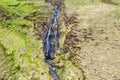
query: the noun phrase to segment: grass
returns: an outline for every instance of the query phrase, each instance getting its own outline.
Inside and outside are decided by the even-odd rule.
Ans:
[[[73,11],[79,14],[80,23],[79,25],[81,26],[74,27],[70,32],[70,33],[74,32],[76,32],[72,34],[76,34],[77,38],[75,39],[78,39],[79,37],[80,43],[79,41],[74,44],[69,44],[70,43],[74,42],[75,43],[74,39],[72,39],[72,37],[67,38],[68,41],[68,48],[70,49],[69,53],[73,55],[72,58],[72,60],[77,66],[78,67],[82,68],[84,72],[84,74],[87,80],[100,80],[98,79],[108,80],[113,79],[112,76],[109,75],[108,72],[114,76],[116,76],[116,79],[119,79],[119,75],[115,75],[118,74],[119,74],[119,68],[114,65],[120,65],[115,62],[115,61],[119,60],[117,56],[115,58],[115,54],[118,55],[117,49],[119,52],[119,48],[117,48],[117,44],[116,47],[115,44],[116,44],[120,43],[114,40],[118,40],[119,42],[119,36],[118,36],[120,33],[119,34],[120,27],[119,29],[120,20],[119,5],[104,3],[97,1],[94,3],[93,3],[90,1],[84,0],[84,4],[82,1],[83,0],[73,2],[66,1],[67,6],[67,10],[70,12],[74,12]],[[95,38],[96,39],[92,41],[87,38],[85,39],[89,40],[88,42],[81,38],[86,34],[89,34],[89,33],[92,34],[91,37]],[[109,48],[113,46],[116,48],[116,53],[112,47],[109,51],[111,51],[110,52],[107,52],[108,47]],[[78,48],[79,47],[82,48],[77,51],[78,50],[74,50],[75,44]],[[114,74],[114,72],[112,68],[113,66],[116,67],[116,74]],[[98,32],[101,30],[103,30],[102,34]],[[95,46],[93,45],[97,43],[100,45]],[[107,36],[108,40],[103,39]],[[119,0],[114,0],[115,2],[119,2]],[[70,45],[72,45],[74,46],[72,49]],[[108,56],[112,57],[108,59]],[[110,63],[114,63],[110,65]],[[70,52],[72,51],[73,53]],[[82,3],[82,7],[81,5]],[[83,30],[83,34],[82,32]],[[107,62],[106,60],[107,58]],[[72,80],[71,78],[70,80]],[[92,30],[89,30],[90,29]],[[70,41],[71,39],[71,42]],[[109,42],[111,43],[108,43]]]
[[[115,14],[119,19],[120,17],[120,8],[118,7],[117,7],[114,12],[115,12]]]
[[[60,79],[61,80],[74,80],[78,79],[79,80],[83,80],[84,78],[83,74],[81,69],[76,66],[69,60],[68,61],[69,54],[59,54],[61,55],[57,55],[56,54],[55,59],[53,63],[57,66],[59,66],[59,68],[56,68],[57,73]]]
[[[4,78],[7,80],[28,80],[33,79],[44,80],[44,79],[48,80],[52,80],[52,78],[48,72],[48,66],[45,64],[44,59],[44,55],[41,48],[43,46],[41,40],[37,40],[36,37],[37,36],[33,36],[34,34],[33,24],[34,20],[38,20],[37,21],[41,20],[40,17],[46,17],[47,14],[49,14],[45,11],[43,11],[43,7],[47,5],[44,2],[44,0],[39,1],[37,0],[27,0],[23,1],[13,0],[1,0],[0,7],[1,12],[0,13],[0,64],[0,68],[1,72],[0,77]],[[83,80],[84,75],[83,74],[81,69],[70,61],[68,59],[69,55],[67,54],[61,54],[63,55],[59,55],[55,56],[55,65],[61,66],[60,68],[56,68],[57,72],[57,73],[60,77],[61,80],[74,80],[78,79]],[[103,6],[108,4],[101,3],[97,0],[91,1],[93,0],[66,0],[65,2],[67,9],[68,13],[71,12],[75,11],[79,13],[81,18],[82,17],[83,17],[82,22],[80,22],[81,27],[79,27],[80,29],[86,25],[87,25],[85,16],[88,15],[94,15],[94,11],[92,14],[92,11],[97,8],[99,9],[99,7]],[[61,30],[65,33],[62,37],[60,41],[62,48],[64,45],[64,41],[66,37],[65,37],[67,34],[67,29],[62,27],[63,30]],[[113,11],[118,18],[120,17],[120,9],[117,7],[116,6],[114,11]],[[33,16],[34,11],[39,13],[39,15],[35,16]],[[29,19],[25,19],[25,16],[29,16],[30,20]],[[93,21],[92,26],[89,27],[95,26]],[[4,75],[7,70],[7,73],[5,77],[4,76]],[[11,18],[7,19],[5,19],[9,17]],[[2,66],[1,64],[5,63]],[[108,5],[110,6],[112,6],[113,5]],[[95,16],[99,16],[99,13],[98,15]],[[101,20],[101,16],[100,19],[98,20]],[[115,1],[118,2],[118,0]],[[4,14],[5,16],[2,15]]]
[[[23,37],[19,34],[13,31],[5,29],[1,28],[3,29],[0,29],[0,38],[1,44],[3,44],[7,50],[6,49],[6,53],[3,54],[8,55],[10,56],[7,56],[14,60],[15,61],[10,62],[15,64],[14,65],[13,67],[17,67],[20,66],[20,68],[26,70],[25,73],[25,74],[22,75],[26,76],[25,80],[26,79],[28,79],[31,75],[31,73],[32,75],[31,70],[37,70],[37,72],[42,73],[41,72],[41,70],[43,70],[42,72],[45,73],[43,72],[47,73],[48,69],[47,71],[47,65],[44,64],[44,60],[42,56],[43,56],[39,51],[39,44],[41,44],[40,42],[32,38],[21,38]],[[40,76],[39,74],[39,77],[37,73],[37,75],[39,78]],[[44,75],[47,75],[47,77],[50,77],[46,74]],[[7,67],[10,69],[12,68]],[[24,74],[24,71],[22,71],[23,72]],[[19,73],[21,74],[23,74],[21,73]],[[14,78],[13,76],[12,78]],[[40,69],[40,72],[39,71]]]
[[[0,28],[0,44],[3,45],[6,50],[4,53],[0,53],[3,56],[4,60],[0,62],[3,63],[5,63],[3,67],[3,65],[0,65],[1,68],[0,69],[2,69],[2,74],[0,74],[0,78],[1,77],[8,80],[28,80],[33,79],[44,80],[44,79],[48,80],[52,80],[52,79],[49,73],[48,67],[45,63],[44,60],[44,56],[41,49],[40,49],[42,46],[42,42],[41,40],[37,40],[35,36],[33,36],[34,32],[33,25],[33,20],[38,19],[39,21],[39,17],[43,17],[46,16],[46,11],[42,11],[42,7],[41,6],[45,5],[43,1],[34,1],[34,2],[30,0],[25,1],[9,0],[1,0],[0,7],[3,11],[4,12],[0,12],[1,21]],[[77,77],[82,79],[82,72],[70,62],[66,60],[64,60],[65,56],[58,56],[56,59],[56,60],[60,60],[59,66],[67,64],[70,64],[65,66],[65,69],[62,68],[57,70],[58,72],[58,74],[61,78],[66,80],[69,79],[62,76],[63,74],[61,73],[64,73],[64,76],[68,76],[72,78],[73,80]],[[40,12],[45,13],[45,14],[40,14],[37,16],[30,15],[35,12]],[[77,72],[73,71],[74,75],[69,74],[69,71],[70,73],[72,69],[76,69],[78,70]],[[33,19],[30,20],[24,19],[25,16],[28,16]],[[4,74],[7,69],[7,73],[5,77],[3,76]],[[2,17],[3,13],[4,14],[8,15]],[[10,19],[6,20],[9,15]],[[8,68],[5,70],[6,69],[3,68]],[[8,62],[8,67],[7,65]],[[3,19],[4,17],[5,19]],[[5,56],[7,57],[4,57]]]
[[[1,0],[1,1],[0,5],[4,7],[5,9],[9,8],[9,13],[14,14],[12,15],[17,15],[21,17],[25,15],[26,14],[31,13],[29,12],[34,12],[36,10],[33,6],[32,8],[32,5],[28,5],[30,6],[26,5],[26,3],[25,2],[21,2],[14,0]],[[24,7],[23,8],[23,6],[24,6]]]
[[[0,7],[1,5],[0,9],[4,10],[3,11],[0,15],[6,14],[8,17],[8,14],[11,18],[8,20],[1,20],[0,29],[0,44],[3,45],[6,50],[6,52],[1,52],[0,55],[2,55],[4,59],[4,60],[0,62],[5,64],[4,65],[0,65],[0,71],[2,68],[2,71],[0,75],[0,77],[5,79],[8,80],[30,80],[30,78],[34,79],[36,78],[39,80],[43,80],[43,78],[50,79],[51,79],[51,77],[48,72],[48,68],[46,64],[44,62],[44,56],[42,53],[42,49],[40,52],[40,47],[42,47],[42,42],[37,40],[33,35],[33,23],[32,21],[23,19],[24,16],[39,10],[32,5],[27,5],[27,2],[25,1],[7,0],[1,0]],[[1,18],[5,17],[7,16],[4,16]],[[0,45],[0,49],[1,51],[1,47]],[[3,68],[7,68],[6,70]],[[4,72],[8,71],[7,72],[7,73]],[[4,76],[5,75],[7,76]]]
[[[120,3],[120,1],[118,0],[111,0],[116,3]]]

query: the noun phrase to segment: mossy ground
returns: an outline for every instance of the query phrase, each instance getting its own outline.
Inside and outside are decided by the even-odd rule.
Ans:
[[[43,39],[37,39],[38,36],[35,36],[35,32],[33,23],[36,22],[41,22],[41,18],[47,17],[45,16],[51,13],[42,9],[48,5],[44,3],[44,0],[40,1],[33,1],[29,0],[25,1],[11,0],[1,0],[0,7],[1,12],[0,13],[0,52],[1,50],[0,56],[1,54],[0,61],[1,61],[0,68],[1,73],[0,75],[0,79],[9,80],[52,80],[52,78],[50,74],[49,73],[48,67],[44,61],[44,55],[42,51],[42,45],[43,47],[42,40]],[[66,80],[70,79],[72,80],[76,80],[76,78],[82,80],[83,77],[82,74],[81,70],[79,69],[75,66],[69,61],[65,60],[65,56],[64,54],[62,55],[58,55],[55,60],[55,64],[58,60],[59,62],[55,65],[62,66],[60,65],[65,66],[58,69],[57,68],[58,77],[59,75],[61,80]],[[65,65],[68,64],[70,65]]]
[[[45,15],[51,14],[51,12],[46,12],[44,8],[48,5],[44,3],[44,0],[0,0],[0,69],[1,73],[0,75],[0,79],[11,80],[52,80],[52,78],[49,73],[48,66],[45,64],[44,59],[44,55],[41,48],[43,46],[42,42],[42,38],[38,40],[35,34],[33,26],[34,21],[40,21],[42,16],[43,17],[49,17]],[[58,76],[60,76],[60,80],[83,80],[85,75],[86,79],[87,80],[93,80],[93,76],[95,80],[99,80],[102,76],[104,79],[102,80],[107,80],[107,79],[111,80],[115,79],[110,77],[106,73],[107,78],[100,74],[101,72],[107,73],[107,72],[111,73],[111,71],[107,71],[106,67],[110,70],[115,67],[114,65],[118,66],[114,70],[116,75],[115,77],[119,77],[117,73],[118,72],[119,64],[115,64],[110,67],[107,66],[109,65],[118,61],[118,56],[116,60],[116,55],[114,55],[114,57],[108,57],[110,58],[104,61],[108,61],[108,64],[104,64],[105,67],[101,67],[103,66],[98,67],[97,65],[103,65],[98,62],[102,59],[100,57],[104,60],[103,56],[100,56],[101,54],[106,52],[108,52],[101,47],[106,46],[111,46],[105,43],[108,41],[104,42],[103,37],[108,36],[108,38],[112,39],[114,36],[114,38],[119,40],[119,32],[120,28],[119,27],[120,9],[118,5],[107,4],[103,3],[98,0],[66,0],[65,2],[66,6],[67,10],[66,8],[67,13],[75,12],[79,14],[80,24],[81,25],[74,28],[73,28],[80,39],[80,40],[85,41],[82,43],[77,42],[79,43],[76,47],[81,47],[81,49],[79,50],[74,48],[70,46],[67,46],[72,49],[69,51],[74,51],[75,55],[71,54],[75,56],[70,60],[69,61],[69,56],[72,55],[68,53],[64,53],[60,55],[56,55],[54,62],[56,66],[60,67],[56,68]],[[61,48],[65,45],[67,45],[63,42],[67,39],[73,39],[71,38],[66,37],[71,30],[67,29],[64,25],[61,24],[61,31],[63,36],[62,36],[60,41],[61,47]],[[97,48],[91,45],[93,44],[97,41],[105,45],[99,47],[99,49],[95,49]],[[89,31],[93,31],[92,36],[90,34],[90,39],[84,40],[83,36],[86,36],[84,35],[91,32]],[[106,34],[102,35],[97,33],[102,29],[105,30]],[[91,37],[95,39],[99,37],[92,37],[94,36],[100,36],[99,40],[91,41]],[[94,76],[94,74],[93,67],[98,69],[94,69],[99,75]],[[95,62],[93,61],[95,60],[91,61],[90,62],[91,58],[96,60],[95,65],[89,65]],[[120,2],[119,0],[113,0],[113,2],[118,3]],[[101,52],[99,50],[103,50],[100,55],[95,53]],[[114,41],[114,40],[109,40],[108,43],[110,43]],[[94,49],[98,50],[98,52],[93,52]],[[117,42],[112,45],[116,45],[120,42]],[[117,47],[116,51],[118,49],[117,45],[112,47]],[[82,68],[85,74],[83,76]],[[115,50],[111,49],[114,54]],[[91,51],[87,49],[90,47]],[[104,69],[102,68],[105,68],[105,71],[101,71]],[[107,22],[109,18],[110,22]],[[82,31],[80,32],[76,32],[80,30]],[[82,29],[86,29],[85,31]],[[98,59],[94,58],[98,57]],[[109,59],[113,58],[113,60]],[[104,48],[107,49],[107,47]]]
[[[1,0],[0,3],[0,10],[3,12],[0,12],[1,21],[0,24],[0,43],[6,50],[3,52],[2,50],[0,54],[1,55],[0,62],[1,60],[0,69],[1,73],[0,75],[0,79],[9,80],[36,80],[34,79],[41,80],[47,80],[51,79],[51,76],[49,74],[47,65],[44,62],[44,56],[41,49],[40,51],[40,49],[42,46],[42,41],[37,40],[35,36],[32,35],[34,35],[33,30],[33,21],[24,19],[24,17],[33,13],[37,11],[41,11],[39,9],[34,7],[35,6],[29,3],[32,1],[26,1],[8,0]],[[43,1],[39,1],[40,4],[44,4],[44,2]],[[0,49],[2,49],[1,47]]]

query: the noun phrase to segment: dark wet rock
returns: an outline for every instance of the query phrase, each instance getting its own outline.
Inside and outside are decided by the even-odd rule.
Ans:
[[[5,78],[0,77],[0,80],[5,80]]]
[[[11,15],[9,13],[4,7],[0,6],[0,20],[8,20],[12,18],[8,15]]]
[[[60,26],[58,22],[58,19],[60,15],[60,10],[62,6],[63,5],[59,5],[61,4],[61,0],[54,1],[48,0],[44,0],[49,4],[47,5],[54,7],[52,9],[54,13],[53,12],[52,17],[49,22],[50,23],[46,22],[48,21],[42,22],[43,27],[46,26],[47,26],[47,29],[45,30],[44,43],[44,48],[43,48],[45,56],[45,60],[48,61],[47,64],[48,64],[49,68],[49,71],[52,76],[53,76],[54,80],[59,80],[59,79],[54,66],[51,62],[51,64],[48,63],[49,62],[49,61],[54,60],[54,55],[56,54],[60,54],[61,53],[60,50],[59,37],[60,39],[60,31],[59,33],[60,29],[59,26],[60,28]]]
[[[29,25],[25,24],[21,24],[19,25],[23,28],[29,28]]]

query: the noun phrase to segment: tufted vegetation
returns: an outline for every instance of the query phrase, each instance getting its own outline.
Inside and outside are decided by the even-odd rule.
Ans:
[[[101,79],[106,80],[110,80],[119,79],[119,67],[117,63],[120,58],[117,56],[119,52],[119,36],[120,26],[119,28],[120,20],[120,10],[119,6],[120,0],[110,0],[113,2],[111,3],[101,0],[65,0],[65,5],[63,5],[64,10],[62,10],[60,21],[61,28],[60,29],[61,34],[60,43],[61,50],[62,54],[55,55],[53,63],[55,65],[57,73],[61,80],[84,80],[86,77],[86,80],[97,80]],[[51,16],[50,15],[54,13],[50,9],[48,5],[44,3],[44,0],[0,0],[0,80],[53,80],[49,73],[48,67],[44,61],[44,55],[42,49],[43,43],[42,45],[42,40],[44,36],[44,32],[47,28],[41,26],[48,22]],[[104,64],[104,61],[102,63],[99,61],[105,60],[107,64]],[[115,72],[112,76],[108,75]],[[108,54],[110,54],[105,58],[103,58]],[[53,4],[57,4],[54,1]],[[106,52],[107,54],[102,54]],[[110,47],[110,50],[107,48]],[[104,67],[102,66],[100,65],[104,65]],[[111,69],[114,71],[112,72]],[[115,53],[116,50],[116,55]]]

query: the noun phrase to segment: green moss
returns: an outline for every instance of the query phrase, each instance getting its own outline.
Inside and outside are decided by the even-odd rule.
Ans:
[[[80,69],[71,62],[68,60],[68,56],[70,55],[66,54],[59,54],[61,55],[56,55],[55,58],[54,62],[55,66],[59,67],[57,68],[56,69],[57,73],[60,78],[60,80],[74,80],[78,79],[79,80],[83,80],[84,77],[81,69]]]
[[[45,63],[44,60],[44,54],[43,54],[41,49],[40,49],[42,46],[42,41],[38,41],[35,37],[33,31],[33,22],[34,20],[40,22],[44,21],[42,19],[51,16],[49,15],[53,13],[48,11],[46,11],[50,9],[45,10],[46,4],[45,6],[44,0],[39,1],[35,0],[27,0],[23,1],[19,0],[1,0],[0,7],[0,11],[1,9],[2,13],[0,13],[0,17],[3,12],[8,16],[6,17],[10,16],[10,19],[6,20],[5,21],[3,17],[1,20],[0,25],[0,42],[2,45],[2,49],[0,44],[0,49],[2,53],[0,53],[0,62],[2,58],[3,59],[4,59],[1,63],[5,64],[4,65],[0,65],[0,67],[2,70],[2,72],[1,72],[3,75],[0,74],[0,77],[3,77],[6,79],[9,80],[28,80],[33,79],[42,80],[46,79],[48,80],[52,80],[52,78],[48,72],[49,72],[48,67]],[[57,55],[54,62],[56,66],[60,67],[55,69],[57,69],[57,73],[60,77],[61,80],[75,80],[80,78],[80,80],[84,79],[83,78],[83,75],[81,69],[77,68],[72,62],[68,61],[68,55],[66,54],[60,54],[62,55]],[[67,7],[71,8],[68,10],[73,11],[73,8],[77,7],[80,5],[87,5],[92,4],[94,3],[90,0],[75,0],[77,1],[71,0],[66,0]],[[95,5],[97,3],[99,2],[96,0],[94,0]],[[86,9],[82,12],[84,12],[88,9]],[[7,70],[7,73],[4,72]],[[6,76],[4,77],[4,73]],[[5,53],[4,51],[5,48]]]
[[[42,48],[42,42],[37,40],[36,39],[33,35],[33,22],[29,20],[25,20],[24,18],[25,16],[30,14],[37,10],[38,12],[39,10],[31,5],[28,5],[27,2],[23,1],[9,0],[1,0],[0,7],[1,5],[0,10],[4,12],[1,13],[0,14],[1,14],[5,13],[8,17],[8,15],[12,18],[8,20],[5,20],[1,19],[0,26],[0,44],[3,44],[1,45],[0,46],[0,67],[0,72],[1,70],[0,78],[2,78],[6,80],[30,80],[30,78],[34,79],[43,80],[43,78],[45,78],[49,80],[51,79],[51,77],[48,72],[48,68],[44,61],[44,56],[42,52],[42,51],[39,50],[41,46]],[[5,51],[4,53],[3,47],[4,45]],[[33,15],[32,17],[34,17]],[[1,47],[2,45],[2,49]]]
[[[0,27],[0,38],[1,42],[6,49],[7,49],[5,54],[3,54],[8,56],[5,58],[5,62],[8,61],[10,61],[9,65],[13,65],[12,67],[10,66],[6,67],[12,72],[13,70],[13,73],[15,72],[18,74],[13,74],[9,72],[8,70],[9,75],[8,73],[7,76],[7,78],[10,79],[10,80],[15,78],[16,76],[21,75],[21,76],[17,78],[23,77],[21,78],[23,79],[27,79],[32,75],[31,70],[38,70],[34,73],[47,73],[44,76],[46,75],[47,78],[49,78],[48,72],[47,65],[45,65],[44,61],[43,56],[39,51],[39,44],[42,44],[38,42],[40,41],[38,41],[32,38],[26,38],[26,39],[21,36],[17,33],[13,31],[3,28],[1,29]],[[34,75],[36,76],[43,77],[41,76],[43,75],[39,74]],[[20,70],[16,70],[16,68],[17,68],[20,67]],[[2,66],[3,68],[8,64],[4,64],[6,65]],[[13,64],[10,64],[11,63]],[[11,76],[12,75],[14,76]]]

